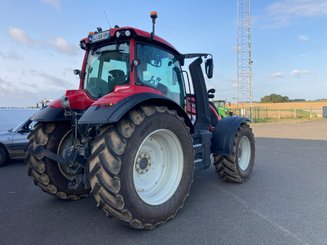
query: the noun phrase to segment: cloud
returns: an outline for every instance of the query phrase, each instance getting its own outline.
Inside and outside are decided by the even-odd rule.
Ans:
[[[23,30],[17,27],[11,27],[13,28],[9,28],[9,35],[14,39],[19,42],[26,44],[31,44],[33,43],[33,39]]]
[[[46,73],[46,72],[29,69],[30,70],[23,70],[17,77],[10,80],[4,77],[0,77],[0,106],[34,106],[38,100],[39,101],[44,98],[53,99],[59,98],[61,96],[65,93],[65,90],[75,88],[77,87],[78,82],[67,82],[63,79],[59,77]],[[22,75],[25,79],[20,79]],[[20,98],[18,99],[12,99],[14,98]]]
[[[37,90],[45,92],[58,91],[64,92],[66,89],[70,89],[75,88],[79,85],[79,78],[74,75],[71,69],[70,72],[70,76],[66,75],[60,76],[55,75],[55,76],[50,74],[43,71],[37,71],[33,69],[28,69],[30,70],[24,70],[20,73],[26,78],[24,81],[24,85],[37,89]],[[67,70],[65,69],[64,69],[62,74]]]
[[[15,89],[16,87],[12,84],[6,81],[1,78],[0,79],[0,86],[1,90],[10,89]]]
[[[40,94],[38,94],[38,91],[30,91],[20,86],[16,86],[12,83],[6,81],[1,78],[0,79],[0,105],[4,107],[8,106],[9,107],[15,106],[22,107],[31,106],[35,106],[37,101],[39,101]],[[20,98],[18,99],[12,99],[14,98]]]
[[[279,78],[284,78],[284,74],[281,72],[274,72],[276,73],[272,73],[269,77],[270,79]]]
[[[18,61],[23,59],[23,57],[19,54],[16,52],[12,50],[13,51],[8,51],[4,52],[0,51],[0,56],[2,59],[9,60],[14,60]]]
[[[60,53],[66,54],[69,55],[75,55],[76,53],[76,48],[68,43],[67,42],[63,37],[58,37],[51,41],[51,46]]]
[[[60,10],[61,6],[60,0],[41,0],[41,2],[42,2],[56,9],[56,10]]]
[[[48,41],[34,39],[28,35],[25,31],[17,27],[14,27],[9,29],[9,35],[14,39],[19,42],[29,46],[33,45],[35,47],[39,47],[48,49],[49,48],[53,48],[56,52],[72,56],[77,54],[77,48],[70,44],[62,37],[61,36]],[[4,52],[0,53],[0,57],[4,57],[8,58],[8,54],[7,56]]]
[[[312,73],[308,70],[305,70],[295,69],[292,71],[292,75],[293,77],[302,78],[304,76],[309,75]]]
[[[265,27],[271,29],[274,28],[279,28],[290,25],[292,21],[297,18],[304,17],[310,17],[327,16],[327,2],[324,0],[287,0],[283,1],[279,1],[272,4],[267,7],[266,10],[268,17],[269,22]]]
[[[297,39],[302,42],[306,42],[310,40],[310,39],[311,38],[306,35],[305,35],[301,34],[303,35],[298,35]]]
[[[43,72],[39,73],[39,75],[42,79],[43,79],[45,84],[47,84],[47,86],[53,86],[58,88],[58,90],[62,90],[67,84],[64,80],[51,75],[47,74]]]
[[[68,84],[62,79],[42,71],[37,71],[33,69],[28,69],[30,70],[24,70],[20,73],[25,77],[25,80],[20,82],[20,84],[28,90],[34,91],[38,91],[38,93],[56,91],[64,91],[69,84]]]

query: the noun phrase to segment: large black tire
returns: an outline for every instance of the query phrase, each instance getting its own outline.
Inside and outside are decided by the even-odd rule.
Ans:
[[[254,164],[255,154],[255,143],[254,136],[250,127],[246,124],[242,124],[238,129],[237,133],[234,137],[233,151],[231,155],[227,156],[214,155],[214,163],[216,171],[219,177],[220,177],[227,181],[237,183],[242,183],[248,180],[251,175]]]
[[[122,119],[119,123],[102,127],[100,133],[93,143],[92,154],[89,161],[90,165],[90,179],[93,195],[98,205],[108,216],[112,216],[121,223],[133,228],[150,230],[174,218],[179,210],[183,207],[185,200],[189,193],[191,184],[193,180],[194,164],[194,152],[189,130],[184,121],[174,110],[170,110],[165,107],[145,106],[135,110],[131,111],[128,116]],[[167,183],[176,183],[176,189],[168,187],[156,178],[157,182],[151,178],[151,184],[158,185],[161,191],[147,197],[143,192],[146,187],[142,189],[138,186],[144,177],[145,182],[154,173],[152,169],[166,169],[159,164],[160,157],[167,158],[170,164],[166,168],[173,177],[175,173],[169,171],[176,166],[182,166],[179,170],[174,172],[180,171],[179,179],[172,177]],[[158,154],[155,147],[151,148],[152,144],[147,142],[152,141],[157,143],[156,139],[160,139],[162,144],[159,144],[162,152],[171,153],[162,155]],[[180,161],[175,161],[172,156],[176,147],[180,149]],[[163,197],[159,202],[154,197]],[[172,145],[167,144],[172,139]],[[153,167],[160,165],[159,168]],[[169,176],[162,174],[161,176]],[[170,193],[165,195],[162,193]]]
[[[26,159],[26,162],[28,166],[28,175],[32,177],[35,184],[41,188],[45,192],[61,199],[67,199],[76,200],[89,195],[90,190],[85,188],[73,189],[68,188],[70,180],[64,176],[63,172],[61,171],[58,163],[46,157],[38,155],[34,155],[32,150],[36,148],[38,145],[42,145],[45,149],[57,154],[60,143],[62,141],[63,137],[67,135],[71,129],[71,124],[67,123],[36,123],[35,129],[29,136],[29,142]]]
[[[7,162],[8,160],[8,154],[5,148],[1,146],[0,147],[0,167],[4,166]]]

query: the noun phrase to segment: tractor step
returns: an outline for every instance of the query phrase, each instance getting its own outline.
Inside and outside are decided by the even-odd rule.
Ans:
[[[199,130],[194,134],[192,135],[193,141],[193,146],[195,154],[194,162],[195,166],[195,171],[197,171],[208,168],[211,164],[210,153],[211,155],[210,147],[211,149],[211,140],[212,134],[210,131],[204,130]]]

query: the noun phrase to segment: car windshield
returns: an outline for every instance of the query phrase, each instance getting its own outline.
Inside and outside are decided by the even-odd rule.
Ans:
[[[115,86],[129,83],[129,59],[130,55],[129,50],[129,42],[124,42],[122,43],[116,43],[104,46],[95,46],[89,53],[86,66],[85,73],[84,88],[92,98],[99,98],[113,91]]]
[[[8,130],[11,132],[16,132],[22,128],[25,127],[29,128],[29,127],[31,123],[32,122],[30,118],[28,118],[25,120],[17,126],[15,128]],[[36,123],[33,123],[33,127],[34,125]]]

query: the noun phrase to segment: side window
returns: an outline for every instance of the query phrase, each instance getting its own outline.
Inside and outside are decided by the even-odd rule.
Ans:
[[[152,46],[144,44],[137,44],[137,57],[139,61],[139,65],[137,67],[137,76],[138,82],[143,84],[147,86],[150,86],[158,90],[168,97],[173,100],[180,105],[184,107],[184,90],[183,83],[180,66],[175,56],[172,54],[162,49]]]
[[[98,77],[99,67],[99,60],[93,60],[92,66],[89,67],[89,77]]]

